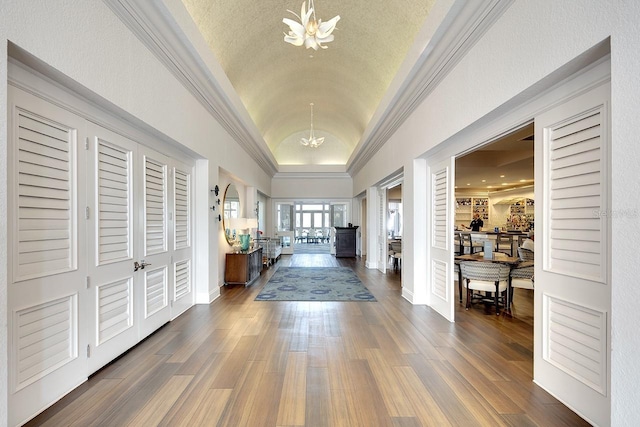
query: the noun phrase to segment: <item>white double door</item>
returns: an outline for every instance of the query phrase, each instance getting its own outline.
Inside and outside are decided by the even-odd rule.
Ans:
[[[90,374],[95,371],[151,333],[193,304],[193,295],[191,282],[190,189],[191,170],[187,166],[157,152],[98,126],[91,124],[87,173],[89,189],[87,231],[90,243],[87,250],[90,303],[90,335],[88,366]]]
[[[118,356],[193,304],[191,207],[192,167],[187,161],[180,162],[98,125],[68,110],[13,86],[9,86],[9,214],[10,282],[8,291],[9,357],[9,425],[21,424],[86,380],[88,376]]]

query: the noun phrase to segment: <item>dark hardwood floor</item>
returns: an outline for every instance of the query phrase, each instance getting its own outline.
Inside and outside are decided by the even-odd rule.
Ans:
[[[509,319],[477,305],[466,311],[460,304],[455,323],[450,323],[426,306],[413,306],[401,297],[400,272],[382,273],[364,268],[364,260],[302,254],[283,257],[277,264],[266,270],[251,287],[224,287],[220,298],[209,305],[197,305],[102,370],[27,425],[32,426],[384,426],[581,426],[589,425],[532,382],[533,316],[531,291],[516,289],[514,301],[515,318]],[[275,302],[253,301],[258,292],[279,266],[351,266],[379,302]]]

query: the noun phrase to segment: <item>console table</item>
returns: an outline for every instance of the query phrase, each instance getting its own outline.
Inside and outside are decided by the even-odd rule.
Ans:
[[[262,248],[258,247],[258,248],[242,253],[226,253],[225,272],[225,284],[241,284],[245,286],[250,284],[259,277],[262,269]]]

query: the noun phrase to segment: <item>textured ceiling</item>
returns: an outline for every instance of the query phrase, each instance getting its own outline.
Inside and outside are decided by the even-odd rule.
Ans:
[[[301,0],[182,0],[221,65],[279,165],[345,165],[351,155],[415,38],[435,0],[383,0],[363,1],[315,0],[317,18],[327,21],[338,14],[341,18],[334,33],[335,40],[317,51],[284,43],[283,37],[288,28],[281,20],[286,17],[298,20],[287,9],[300,14]],[[301,146],[299,139],[309,134],[311,101],[314,105],[314,127],[316,136],[325,137],[325,143],[317,149]]]

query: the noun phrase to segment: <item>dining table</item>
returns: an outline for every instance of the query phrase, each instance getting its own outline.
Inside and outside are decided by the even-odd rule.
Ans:
[[[459,255],[454,257],[455,262],[458,263],[463,261],[486,262],[499,263],[508,265],[512,268],[514,266],[519,264],[521,260],[517,257],[513,257],[501,252],[495,252],[491,253],[491,256],[485,257],[484,252],[477,252],[479,253]],[[505,309],[501,312],[510,317],[512,316],[511,309],[511,303],[510,299],[511,291],[511,282],[509,279],[508,283]],[[460,301],[462,300],[462,269],[458,268],[458,278]]]

